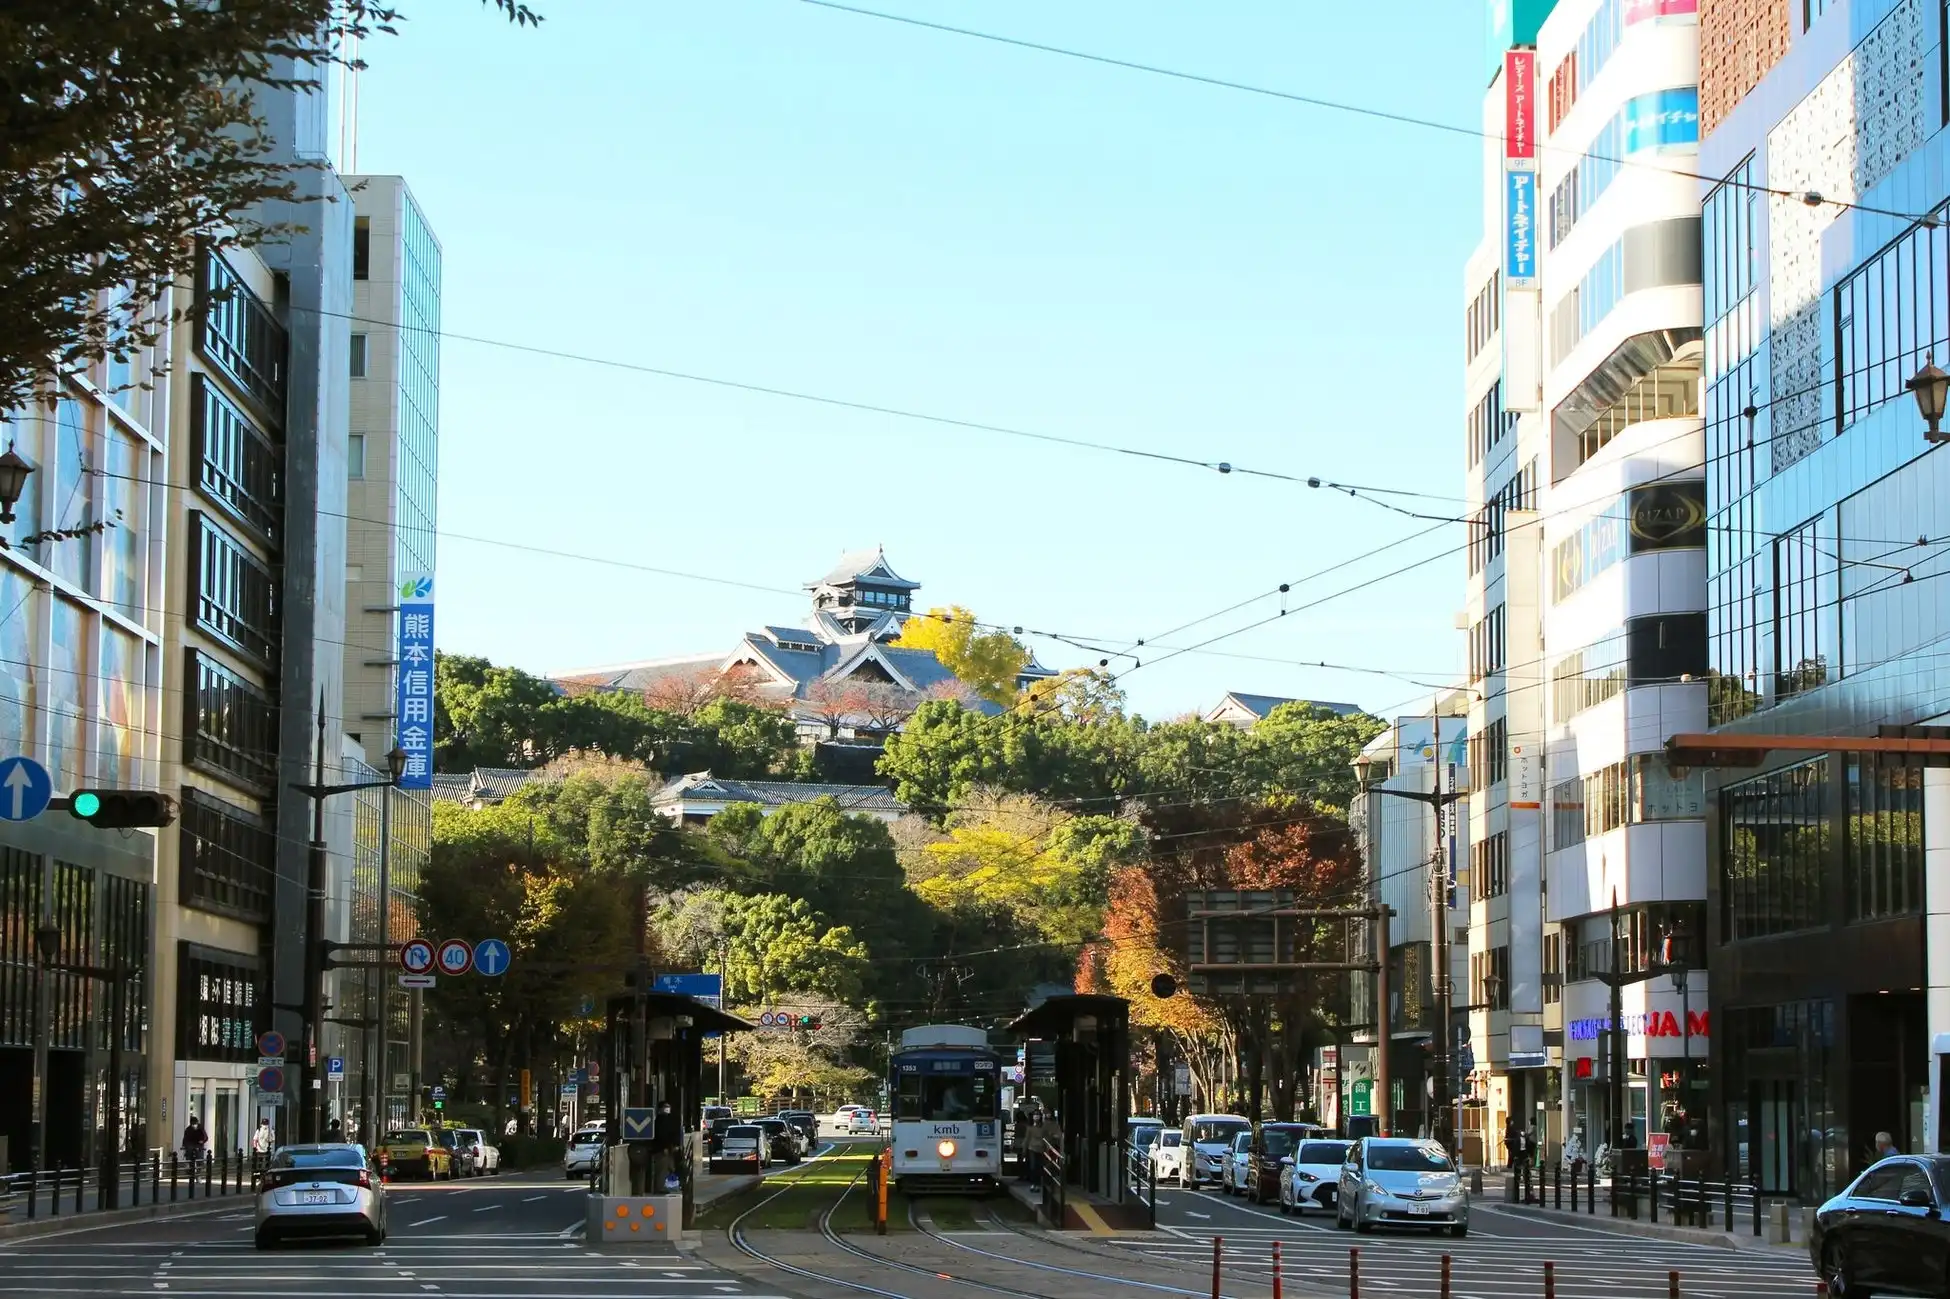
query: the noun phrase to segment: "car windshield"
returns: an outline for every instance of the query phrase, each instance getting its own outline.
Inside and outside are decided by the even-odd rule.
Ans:
[[[1373,1171],[1408,1171],[1422,1173],[1451,1172],[1455,1169],[1446,1152],[1440,1146],[1408,1145],[1374,1145],[1369,1147],[1367,1154],[1367,1167]]]
[[[473,1146],[480,1143],[480,1135],[472,1130],[464,1130],[456,1133],[455,1139],[460,1146]]]
[[[1307,1165],[1338,1165],[1345,1161],[1348,1144],[1341,1142],[1331,1142],[1317,1141],[1303,1143],[1296,1158],[1296,1162]]]
[[[1297,1140],[1297,1134],[1290,1129],[1268,1128],[1262,1130],[1261,1139],[1261,1150],[1263,1155],[1270,1158],[1281,1158],[1292,1153]]]
[[[1182,1133],[1176,1130],[1167,1130],[1160,1134],[1158,1142],[1161,1148],[1180,1148],[1182,1144]]]
[[[357,1167],[365,1163],[356,1147],[349,1146],[319,1148],[286,1148],[275,1151],[271,1163],[271,1168]]]
[[[576,1132],[572,1140],[572,1145],[588,1145],[599,1144],[603,1139],[604,1134],[599,1131]]]
[[[767,1132],[776,1135],[784,1133],[788,1126],[784,1120],[778,1119],[769,1119],[760,1124]]]
[[[1134,1127],[1131,1133],[1131,1143],[1137,1148],[1142,1149],[1158,1141],[1162,1130],[1158,1126],[1147,1124]]]
[[[1191,1140],[1196,1144],[1223,1143],[1228,1145],[1237,1134],[1250,1128],[1243,1120],[1201,1120],[1190,1124]]]

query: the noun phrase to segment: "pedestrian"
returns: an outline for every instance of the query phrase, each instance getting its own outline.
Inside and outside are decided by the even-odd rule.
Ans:
[[[1537,1148],[1537,1139],[1530,1125],[1524,1124],[1518,1127],[1515,1146],[1512,1157],[1515,1162],[1519,1202],[1527,1204],[1532,1201],[1534,1194],[1534,1167]]]
[[[269,1155],[275,1143],[269,1117],[260,1118],[259,1126],[251,1135],[251,1147],[253,1168],[260,1171],[267,1167]]]
[[[182,1151],[185,1162],[193,1169],[196,1167],[208,1142],[208,1135],[198,1116],[192,1115],[187,1123],[182,1136]]]
[[[325,1130],[324,1139],[327,1143],[336,1144],[341,1143],[344,1139],[344,1130],[341,1121],[337,1118],[333,1118],[328,1123]]]
[[[1878,1131],[1874,1138],[1875,1147],[1874,1154],[1874,1159],[1878,1161],[1899,1153],[1889,1132],[1885,1131]]]
[[[671,1193],[681,1189],[681,1175],[683,1155],[683,1131],[681,1122],[669,1101],[665,1100],[659,1104],[653,1128],[652,1148],[656,1155],[657,1179],[653,1192]]]

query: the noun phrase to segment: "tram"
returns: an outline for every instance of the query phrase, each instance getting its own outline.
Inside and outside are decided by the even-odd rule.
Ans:
[[[905,1030],[890,1062],[889,1093],[892,1110],[892,1169],[896,1187],[905,1193],[987,1193],[1001,1189],[1002,1125],[1000,1113],[1002,1058],[988,1046],[985,1030],[959,1025],[931,1025]]]

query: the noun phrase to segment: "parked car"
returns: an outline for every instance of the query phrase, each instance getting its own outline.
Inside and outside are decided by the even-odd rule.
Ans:
[[[1143,1182],[1149,1162],[1149,1151],[1165,1128],[1162,1120],[1151,1116],[1134,1116],[1127,1119],[1126,1140],[1131,1179],[1135,1183]]]
[[[470,1172],[476,1177],[500,1172],[500,1156],[498,1148],[490,1143],[485,1132],[481,1129],[464,1128],[453,1130],[458,1148],[471,1156]]]
[[[1222,1184],[1226,1159],[1238,1134],[1251,1128],[1251,1121],[1239,1115],[1209,1113],[1188,1116],[1182,1129],[1184,1144],[1188,1147],[1181,1173],[1181,1185],[1197,1189],[1207,1183]]]
[[[768,1144],[767,1148],[771,1161],[792,1164],[800,1163],[801,1156],[801,1138],[796,1129],[783,1119],[774,1117],[757,1120],[757,1126],[764,1131]]]
[[[450,1177],[457,1179],[478,1176],[479,1157],[477,1148],[463,1144],[459,1136],[461,1130],[443,1127],[434,1130],[434,1137],[448,1153],[451,1167]]]
[[[1222,1192],[1227,1195],[1242,1194],[1249,1171],[1253,1135],[1250,1128],[1234,1135],[1226,1148],[1220,1170],[1219,1185]]]
[[[1275,1203],[1281,1194],[1281,1177],[1295,1149],[1307,1138],[1326,1134],[1327,1130],[1317,1125],[1291,1122],[1264,1122],[1253,1134],[1244,1161],[1235,1161],[1230,1190],[1256,1203]]]
[[[1950,1292],[1950,1228],[1945,1215],[1950,1212],[1950,1156],[1894,1156],[1873,1165],[1817,1210],[1808,1242],[1811,1260],[1831,1295],[1837,1298],[1890,1293],[1940,1296]]]
[[[1148,1157],[1154,1169],[1155,1180],[1160,1183],[1172,1182],[1182,1186],[1184,1182],[1184,1159],[1187,1147],[1183,1143],[1183,1132],[1178,1129],[1167,1128],[1161,1132],[1148,1151]]]
[[[719,1149],[725,1132],[739,1121],[729,1114],[711,1118],[706,1127],[706,1156],[715,1155]]]
[[[780,1110],[777,1116],[788,1121],[805,1137],[808,1151],[819,1140],[818,1119],[814,1111],[798,1109]]]
[[[589,1177],[598,1166],[605,1147],[605,1132],[600,1128],[584,1128],[573,1134],[566,1147],[563,1159],[565,1178]]]
[[[1423,1139],[1367,1137],[1353,1143],[1340,1172],[1336,1203],[1336,1226],[1369,1233],[1377,1225],[1423,1227],[1444,1230],[1459,1238],[1467,1234],[1469,1206],[1467,1191],[1461,1184],[1456,1166],[1441,1144]]]
[[[431,1130],[423,1128],[404,1128],[388,1131],[374,1154],[382,1176],[398,1178],[416,1176],[429,1180],[455,1177],[455,1165],[450,1151]]]
[[[759,1125],[746,1123],[732,1125],[724,1134],[719,1151],[709,1159],[708,1168],[710,1172],[749,1173],[761,1171],[770,1165],[768,1153],[769,1137]]]
[[[307,1144],[287,1146],[272,1152],[257,1197],[255,1220],[255,1245],[260,1250],[275,1248],[280,1242],[300,1236],[316,1237],[353,1236],[377,1247],[387,1237],[387,1205],[384,1184],[372,1175],[359,1148],[349,1144]]]
[[[1279,1197],[1281,1213],[1304,1212],[1310,1208],[1333,1209],[1337,1196],[1340,1171],[1348,1156],[1350,1141],[1331,1139],[1308,1139],[1302,1141],[1282,1169]]]

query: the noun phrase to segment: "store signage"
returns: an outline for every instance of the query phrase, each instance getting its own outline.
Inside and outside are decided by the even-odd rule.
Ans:
[[[1699,143],[1699,108],[1698,87],[1671,88],[1639,96],[1627,101],[1623,109],[1624,144],[1626,153],[1694,146]]]
[[[1706,516],[1705,485],[1703,480],[1660,484],[1632,489],[1628,496],[1630,540],[1632,553],[1679,548],[1696,548],[1705,546]]]
[[[409,790],[432,789],[434,721],[434,675],[435,671],[433,581],[430,575],[404,577],[399,586],[398,669],[396,706],[398,746],[407,758],[397,788]]]
[[[1504,77],[1506,96],[1505,161],[1534,161],[1536,156],[1535,124],[1536,118],[1535,51],[1513,49],[1506,52],[1504,62]]]
[[[1621,1020],[1626,1035],[1634,1037],[1709,1037],[1709,1011],[1688,1011],[1683,1031],[1678,1015],[1669,1010],[1624,1015]],[[1569,1021],[1566,1031],[1570,1040],[1595,1040],[1610,1027],[1609,1017],[1594,1017]]]
[[[1532,289],[1538,286],[1536,227],[1537,174],[1531,170],[1506,170],[1504,211],[1505,227],[1504,283],[1508,289]]]

